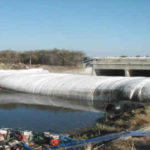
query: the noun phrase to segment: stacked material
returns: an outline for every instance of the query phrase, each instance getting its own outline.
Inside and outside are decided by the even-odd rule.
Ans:
[[[28,70],[0,70],[0,87],[6,89],[21,92],[37,94],[46,95],[63,98],[67,99],[90,100],[96,100],[108,102],[115,100],[123,100],[121,99],[130,100],[146,101],[150,100],[150,78],[142,77],[108,77],[104,76],[100,77],[92,76],[77,75],[67,74],[49,73],[48,71],[41,69],[30,69]]]

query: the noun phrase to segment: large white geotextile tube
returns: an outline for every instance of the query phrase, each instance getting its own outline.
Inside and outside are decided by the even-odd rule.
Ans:
[[[93,100],[110,101],[118,99],[130,100],[134,99],[142,101],[145,100],[149,100],[150,98],[150,78],[140,77],[102,77],[78,75],[67,74],[49,73],[48,71],[40,69],[31,69],[27,70],[0,70],[0,87],[3,88],[15,91],[30,93],[38,94],[47,95],[65,98],[70,99],[89,100]]]

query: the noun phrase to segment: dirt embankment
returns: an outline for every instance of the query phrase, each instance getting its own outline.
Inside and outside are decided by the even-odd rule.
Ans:
[[[15,70],[24,69],[37,68],[41,68],[49,70],[51,72],[63,72],[71,70],[80,69],[82,69],[82,67],[70,66],[57,66],[43,65],[28,65],[20,63],[18,64],[8,64],[0,63],[0,69],[17,69]]]
[[[39,68],[42,68],[48,70],[49,72],[58,73],[63,73],[76,74],[91,75],[92,73],[92,68],[88,67],[90,68],[85,68],[82,66],[61,66],[45,65],[28,65],[20,63],[18,64],[8,64],[0,63],[0,69],[13,69],[17,70],[22,69]]]

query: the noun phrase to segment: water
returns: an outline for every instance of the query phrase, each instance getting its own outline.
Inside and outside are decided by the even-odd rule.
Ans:
[[[95,124],[99,118],[103,117],[104,113],[100,112],[97,108],[94,108],[93,104],[90,102],[85,101],[80,102],[72,103],[72,101],[60,99],[50,98],[52,97],[45,96],[26,94],[14,92],[4,92],[4,91],[0,93],[0,127],[14,128],[18,128],[31,130],[36,131],[54,131],[57,133],[70,132],[89,127]]]

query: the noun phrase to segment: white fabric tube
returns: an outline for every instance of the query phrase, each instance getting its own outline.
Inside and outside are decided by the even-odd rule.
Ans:
[[[30,69],[28,70],[0,70],[0,87],[6,89],[21,92],[37,94],[48,95],[63,98],[69,99],[90,100],[111,101],[115,99],[120,100],[120,99],[129,100],[137,100],[139,101],[150,100],[150,78],[142,77],[109,77],[91,76],[77,75],[67,74],[49,73],[48,71],[41,69]]]

